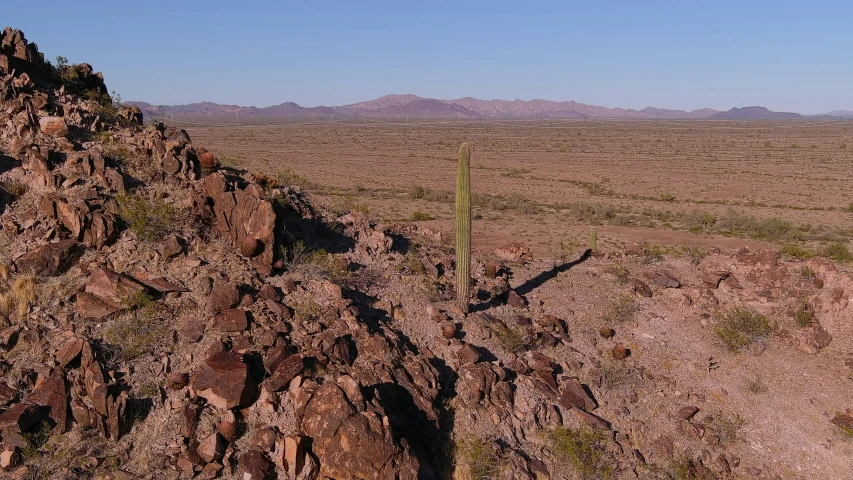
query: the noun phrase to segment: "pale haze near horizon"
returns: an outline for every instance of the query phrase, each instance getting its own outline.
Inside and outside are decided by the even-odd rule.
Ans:
[[[260,107],[293,101],[303,106],[344,105],[395,93],[410,93],[425,97],[575,101],[614,108],[718,109],[759,105],[775,110],[811,114],[853,109],[853,65],[848,54],[853,41],[853,2],[834,1],[600,2],[437,2],[409,6],[398,2],[228,2],[213,0],[205,2],[87,2],[85,6],[45,0],[35,6],[20,2],[3,7],[7,25],[23,30],[50,60],[61,54],[73,62],[88,62],[104,74],[108,87],[126,99],[158,104],[184,104],[204,101]]]

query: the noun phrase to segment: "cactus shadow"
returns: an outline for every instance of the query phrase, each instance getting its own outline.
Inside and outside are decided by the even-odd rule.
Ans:
[[[576,260],[559,265],[557,265],[550,269],[543,272],[524,283],[515,289],[516,293],[523,296],[528,294],[548,281],[554,278],[561,273],[567,271],[573,267],[584,262],[590,258],[592,253],[592,249],[588,249]]]

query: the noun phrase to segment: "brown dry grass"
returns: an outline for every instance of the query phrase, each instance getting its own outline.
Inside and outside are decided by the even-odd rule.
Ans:
[[[511,240],[526,240],[537,253],[545,253],[570,236],[586,236],[590,225],[598,225],[599,244],[605,246],[640,240],[671,245],[732,246],[810,241],[818,252],[833,241],[848,242],[853,223],[849,210],[853,180],[849,175],[849,154],[839,146],[853,133],[851,122],[820,122],[632,121],[597,121],[401,123],[350,122],[283,125],[185,125],[194,141],[221,156],[239,158],[241,166],[263,172],[281,172],[339,209],[355,206],[385,220],[410,219],[414,210],[430,212],[430,225],[448,232],[452,227],[452,194],[455,172],[453,153],[462,140],[473,144],[472,183],[476,194],[474,248],[491,248]]]

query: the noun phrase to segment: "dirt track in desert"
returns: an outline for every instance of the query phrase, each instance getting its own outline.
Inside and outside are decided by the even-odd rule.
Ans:
[[[607,246],[639,241],[672,246],[732,247],[762,243],[804,243],[818,249],[828,241],[848,241],[853,225],[853,181],[849,173],[853,164],[853,121],[780,121],[624,120],[430,122],[409,123],[362,121],[235,124],[208,120],[183,123],[195,143],[207,147],[228,162],[271,176],[283,171],[303,177],[314,192],[335,207],[364,209],[386,222],[411,220],[416,211],[433,228],[450,232],[452,228],[456,149],[463,140],[473,145],[472,178],[474,192],[484,197],[475,204],[474,248],[487,249],[519,239],[541,254],[558,251],[561,243],[585,243],[591,225],[597,225],[598,241]],[[770,219],[785,221],[795,234],[754,228],[752,222]]]

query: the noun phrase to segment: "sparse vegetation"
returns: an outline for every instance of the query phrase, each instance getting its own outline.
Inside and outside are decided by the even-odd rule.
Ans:
[[[614,276],[619,282],[624,284],[630,282],[630,271],[623,264],[619,262],[615,262],[607,266],[605,269],[606,272]]]
[[[530,349],[531,345],[530,335],[522,329],[510,325],[506,325],[502,323],[497,323],[492,329],[497,339],[506,350],[512,353],[517,354]]]
[[[759,394],[767,392],[768,388],[764,383],[761,378],[760,374],[757,374],[756,376],[747,380],[746,384],[747,390],[751,393],[755,394]]]
[[[823,251],[823,256],[839,263],[848,263],[853,261],[853,257],[846,244],[838,242],[828,245]]]
[[[613,472],[613,467],[606,453],[606,438],[603,434],[584,428],[573,430],[562,427],[558,427],[549,434],[550,445],[555,456],[575,472],[583,480],[604,479],[611,479]]]
[[[684,255],[690,259],[691,264],[695,265],[699,265],[705,256],[705,252],[698,247],[694,247],[684,245],[681,250]]]
[[[628,295],[622,295],[613,301],[603,316],[602,320],[606,323],[616,324],[631,320],[638,309],[636,302],[632,296]]]
[[[477,437],[457,442],[455,456],[457,459],[457,465],[463,466],[470,480],[490,480],[498,477],[500,462],[500,453],[493,442]]]
[[[5,181],[0,183],[0,188],[10,195],[14,197],[21,197],[27,193],[28,189],[27,185],[23,183],[14,181]]]
[[[798,245],[794,244],[790,244],[783,246],[780,252],[783,256],[790,258],[803,259],[807,259],[813,257],[812,253],[808,250]]]
[[[718,324],[714,331],[731,351],[736,351],[748,346],[759,339],[767,336],[773,331],[773,327],[765,316],[760,314],[753,307],[739,306],[717,314]]]
[[[806,301],[802,299],[799,304],[794,314],[794,318],[798,326],[802,328],[808,327],[813,324],[815,319],[815,315],[813,307]]]
[[[169,328],[165,321],[165,309],[162,303],[154,302],[150,296],[143,292],[139,292],[131,301],[131,309],[108,322],[104,330],[104,339],[109,343],[118,347],[123,360],[130,361],[144,355],[155,353],[159,347],[165,347],[164,339],[168,338]]]
[[[418,210],[417,210],[412,214],[411,221],[415,222],[420,221],[428,221],[433,219],[433,217],[428,213]]]
[[[161,238],[170,232],[174,231],[180,223],[180,214],[178,209],[172,204],[159,199],[150,199],[141,194],[127,193],[117,196],[118,214],[128,227],[140,240],[153,241]]]

